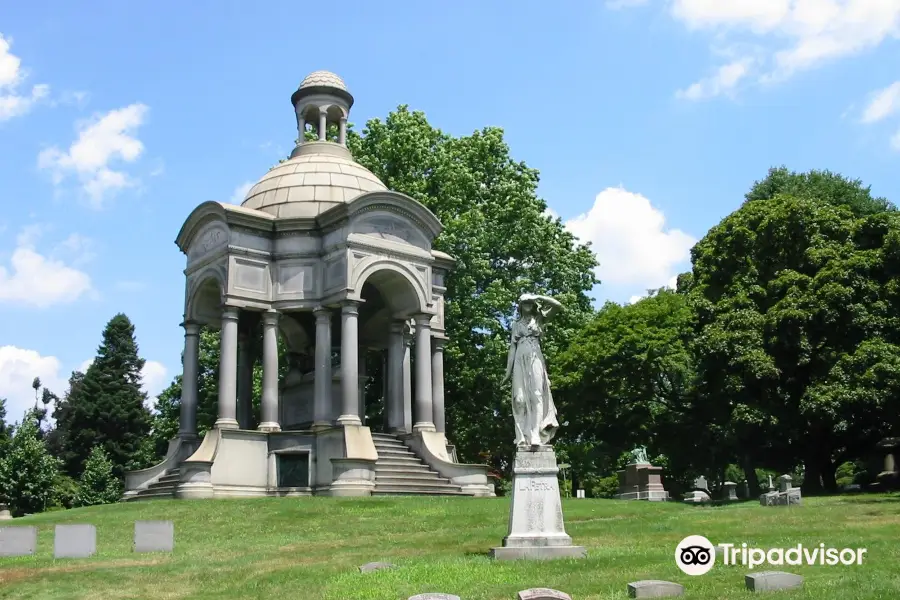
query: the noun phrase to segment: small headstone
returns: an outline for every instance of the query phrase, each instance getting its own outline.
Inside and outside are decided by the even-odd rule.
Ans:
[[[10,520],[13,518],[9,509],[8,505],[0,503],[0,520]]]
[[[729,501],[738,501],[737,490],[737,483],[728,481],[723,483],[725,495],[725,499]]]
[[[742,498],[747,499],[750,497],[749,484],[747,480],[743,480],[740,485],[740,492],[739,496]]]
[[[383,569],[390,569],[396,567],[393,564],[384,562],[371,562],[363,565],[359,567],[359,571],[362,573],[372,572]]]
[[[461,600],[459,596],[449,594],[439,593],[426,593],[422,594],[419,594],[408,598],[408,600]]]
[[[567,594],[560,591],[547,588],[534,588],[518,592],[517,600],[571,600],[571,597]]]
[[[31,555],[35,553],[37,544],[37,528],[33,526],[15,526],[13,527],[0,527],[0,557],[7,557]]]
[[[779,483],[779,492],[785,492],[792,489],[792,477],[786,474],[778,477]]]
[[[660,580],[640,580],[642,581],[632,582],[627,584],[628,597],[633,598],[654,598],[677,597],[682,596],[684,592],[684,588],[682,585],[672,582]]]
[[[707,492],[700,490],[695,490],[688,493],[684,499],[684,502],[688,503],[701,504],[710,502],[711,498]]]
[[[706,490],[708,491],[708,484],[706,479],[703,475],[694,480],[694,484],[693,486],[695,489]]]
[[[745,584],[747,589],[754,592],[775,591],[802,587],[804,577],[786,572],[774,571],[763,572],[753,573],[745,575]]]
[[[96,529],[94,525],[88,524],[72,524],[68,525],[56,525],[54,539],[54,558],[86,558],[92,556],[96,553]]]
[[[174,525],[172,521],[136,521],[134,529],[134,552],[172,552],[174,548]]]
[[[579,498],[583,499],[586,497],[585,494],[585,490],[583,489],[579,489],[577,490],[576,491],[576,497]]]

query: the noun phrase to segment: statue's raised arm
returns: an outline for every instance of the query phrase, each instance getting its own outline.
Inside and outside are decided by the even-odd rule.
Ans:
[[[515,443],[518,447],[548,445],[559,426],[557,420],[544,358],[539,344],[545,319],[561,309],[562,305],[551,297],[524,293],[518,300],[518,317],[512,324],[511,337],[505,379],[512,378],[512,409],[516,432]]]

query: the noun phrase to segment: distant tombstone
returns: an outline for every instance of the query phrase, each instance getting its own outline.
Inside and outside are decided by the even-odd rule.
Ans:
[[[585,494],[585,490],[583,489],[579,489],[577,490],[576,491],[576,498],[579,498],[583,499],[586,497]]]
[[[383,569],[390,569],[396,567],[393,564],[384,562],[371,562],[363,565],[358,568],[361,573],[367,573],[372,572]]]
[[[725,499],[729,501],[738,501],[737,490],[737,483],[729,481],[723,483],[725,495]]]
[[[707,480],[704,476],[700,476],[694,480],[693,487],[696,489],[709,491]]]
[[[533,588],[518,592],[517,600],[571,600],[571,597],[567,594],[560,591],[547,588]]]
[[[134,552],[142,553],[147,552],[172,552],[174,549],[174,525],[172,521],[136,521],[134,529],[134,539],[133,546]]]
[[[10,520],[13,518],[9,509],[8,505],[0,503],[0,520]]]
[[[0,557],[10,557],[31,555],[35,553],[37,544],[37,528],[33,526],[14,526],[12,527],[0,527]]]
[[[632,582],[627,584],[628,597],[637,599],[648,598],[680,597],[684,594],[684,588],[682,585],[672,582],[660,580],[640,580],[642,581]]]
[[[700,490],[695,490],[690,492],[685,496],[684,501],[685,503],[702,504],[707,503],[711,501],[711,497],[707,492]]]
[[[741,482],[740,487],[740,491],[739,495],[741,498],[748,499],[750,496],[749,488],[749,484],[746,479]]]
[[[439,593],[425,593],[409,597],[408,600],[461,600],[459,596],[449,594]]]
[[[792,488],[792,477],[787,474],[778,477],[779,485],[779,492],[786,492]]]
[[[92,556],[96,553],[96,529],[94,525],[88,524],[72,524],[68,525],[56,525],[54,537],[54,558],[86,558]]]
[[[752,573],[745,576],[745,585],[747,589],[753,592],[764,592],[798,588],[803,586],[803,577],[798,575],[785,572],[775,571],[767,571],[765,572]]]

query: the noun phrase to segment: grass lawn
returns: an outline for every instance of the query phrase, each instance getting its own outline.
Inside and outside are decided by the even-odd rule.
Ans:
[[[414,594],[431,591],[456,594],[464,600],[514,600],[517,591],[531,587],[549,587],[568,592],[574,600],[626,598],[626,582],[642,579],[665,579],[686,585],[685,598],[720,599],[749,598],[742,580],[748,568],[717,565],[706,576],[685,576],[674,564],[675,547],[686,535],[704,535],[714,543],[731,542],[765,548],[797,546],[864,547],[869,550],[862,566],[787,566],[780,568],[806,577],[804,589],[777,595],[784,598],[813,598],[817,600],[900,599],[900,496],[869,496],[804,499],[804,506],[763,508],[752,502],[720,507],[695,507],[682,504],[573,499],[563,501],[567,530],[578,545],[588,546],[588,559],[545,562],[491,562],[486,553],[506,535],[508,499],[432,498],[317,498],[140,502],[49,513],[2,523],[39,526],[39,552],[32,557],[0,558],[0,598],[55,600],[102,599],[190,599],[403,600]],[[90,559],[53,560],[53,525],[59,523],[93,523],[98,529],[98,554]],[[173,554],[132,554],[131,547],[134,520],[172,519],[175,523],[177,545]],[[373,561],[389,561],[397,568],[360,575],[357,566]]]

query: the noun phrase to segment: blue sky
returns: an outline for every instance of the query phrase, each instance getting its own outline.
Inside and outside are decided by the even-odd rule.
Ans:
[[[497,3],[350,2],[346,4],[226,1],[129,3],[95,0],[90,7],[55,0],[38,4],[4,3],[0,9],[0,396],[9,397],[11,419],[18,419],[33,397],[29,382],[37,375],[59,395],[69,374],[94,355],[103,326],[116,312],[125,312],[136,324],[148,392],[157,394],[181,368],[184,259],[172,240],[194,206],[207,200],[229,201],[290,150],[296,131],[289,97],[306,73],[324,68],[340,74],[357,100],[350,118],[358,127],[404,103],[425,112],[432,124],[458,136],[488,125],[503,127],[514,156],[542,172],[540,193],[580,238],[593,241],[601,262],[598,300],[628,301],[689,267],[689,246],[741,202],[743,193],[773,165],[784,164],[795,170],[830,169],[859,178],[895,202],[900,172],[900,74],[897,61],[900,0],[619,0],[615,2],[518,2],[513,12]]]

